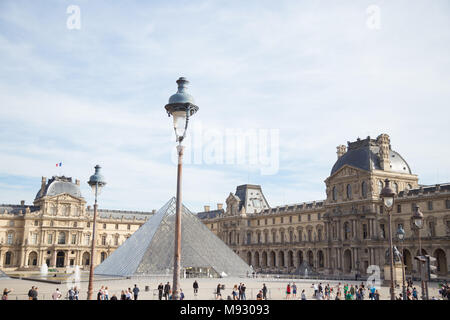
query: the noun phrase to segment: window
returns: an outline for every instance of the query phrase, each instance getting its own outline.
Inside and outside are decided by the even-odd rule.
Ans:
[[[298,222],[301,222],[301,215],[298,215]]]
[[[384,207],[382,204],[379,208],[380,215],[381,213],[382,215],[384,211]]]
[[[54,221],[50,221],[50,226],[53,227],[54,225]]]
[[[367,239],[368,235],[367,226],[367,224],[363,224],[363,239]]]
[[[352,191],[351,184],[348,184],[346,188],[347,199],[352,199]]]
[[[428,225],[429,231],[429,235],[430,237],[434,237],[435,236],[435,232],[434,221],[429,221]]]
[[[311,221],[311,216],[312,215],[308,214],[308,221]]]
[[[101,252],[101,262],[103,262],[106,258],[107,256],[105,252]]]
[[[292,229],[290,232],[289,230],[289,242],[291,242],[291,244],[294,240],[293,233]]]
[[[383,238],[385,238],[385,226],[384,224],[380,224],[380,234],[381,238],[385,239]]]
[[[247,233],[247,244],[251,244],[251,233]]]
[[[12,256],[11,252],[7,251],[9,252],[6,252],[5,257],[5,265],[9,265],[11,264],[11,260]]]
[[[344,240],[348,240],[349,238],[349,237],[351,230],[349,226],[349,223],[347,222],[345,223],[344,224]]]
[[[265,225],[269,224],[268,223],[267,219],[265,219]]]
[[[378,182],[378,193],[380,194],[383,188],[383,183],[380,179]]]
[[[298,237],[299,241],[302,241],[302,230],[298,230]]]
[[[90,235],[88,234],[86,234],[84,240],[85,238],[85,245],[90,245],[90,241],[91,243],[90,239]]]
[[[131,227],[129,223],[127,226],[127,230],[130,230]]]
[[[103,229],[106,229],[106,224],[103,224]]]
[[[275,218],[272,219],[272,224],[275,224]]]
[[[401,206],[399,203],[397,206],[397,213],[401,213]]]
[[[363,198],[367,198],[367,184],[364,180],[361,185],[362,195]]]
[[[332,197],[335,202],[337,199],[337,190],[335,185],[332,190]]]
[[[117,247],[118,243],[119,236],[115,236],[114,241],[114,245],[116,245]]]
[[[58,236],[58,244],[65,244],[66,240],[65,241],[66,237],[66,236],[64,232],[60,232]]]
[[[395,193],[398,194],[399,190],[398,185],[395,181],[393,184],[393,185]]]
[[[276,234],[274,231],[272,234],[272,242],[275,243],[276,241]]]
[[[270,242],[268,240],[268,233],[265,233],[264,236],[264,242],[266,243]]]
[[[37,233],[33,233],[31,237],[31,244],[37,244],[37,235],[38,237]]]
[[[308,230],[308,241],[311,242],[312,240],[312,230]]]
[[[76,228],[77,227],[77,223],[76,220],[73,224],[73,227]]]
[[[433,210],[433,202],[432,201],[428,201],[427,206],[428,206],[428,210],[431,211]]]
[[[10,228],[11,227],[14,227],[14,222],[12,219],[9,223]]]
[[[247,226],[251,226],[251,221],[249,220],[247,220]]]
[[[318,216],[318,220],[321,220],[321,213],[318,213],[317,218]]]
[[[34,221],[34,226],[38,226],[39,225],[39,221],[37,220]]]
[[[322,231],[320,228],[318,231],[318,241],[322,241]]]
[[[115,229],[118,230],[119,229],[119,225],[117,224],[115,224]]]
[[[53,244],[53,234],[48,234],[47,241],[48,244]]]
[[[76,234],[72,234],[71,243],[71,244],[75,245],[76,243]]]
[[[292,216],[289,216],[289,223],[292,223]]]
[[[104,245],[106,245],[106,236],[102,236],[101,240],[101,244]]]
[[[416,203],[412,203],[411,206],[411,212],[414,212],[415,211]]]
[[[257,225],[260,226],[260,220],[258,218],[257,223]]]
[[[261,243],[261,235],[259,232],[257,235],[257,242],[260,243]]]
[[[450,200],[446,200],[445,203],[445,205],[446,209],[450,209]]]

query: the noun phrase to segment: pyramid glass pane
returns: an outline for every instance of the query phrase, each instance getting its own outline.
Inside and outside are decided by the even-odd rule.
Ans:
[[[95,274],[124,276],[139,275],[168,275],[173,272],[174,256],[174,239],[176,212],[176,199],[173,198],[165,205],[104,261],[95,270]],[[190,211],[182,205],[181,218],[181,227],[182,231],[181,244],[181,267],[187,271],[193,270],[214,276],[224,275],[243,276],[251,273],[253,270],[219,238],[214,234]]]

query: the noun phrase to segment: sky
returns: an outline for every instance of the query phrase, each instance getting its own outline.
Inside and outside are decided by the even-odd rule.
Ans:
[[[336,159],[336,146],[368,136],[375,138],[383,132],[390,135],[392,147],[405,158],[421,184],[450,183],[450,125],[450,4],[449,0],[419,1],[354,1],[348,0],[324,1],[252,1],[100,1],[43,1],[1,0],[0,5],[0,203],[31,203],[39,189],[42,176],[64,175],[81,180],[81,191],[89,205],[93,203],[93,196],[87,182],[96,164],[101,165],[107,184],[99,199],[100,208],[146,211],[160,208],[176,191],[176,146],[172,122],[163,108],[177,88],[176,80],[183,75],[190,81],[188,89],[200,110],[191,118],[185,144],[185,163],[183,169],[183,201],[191,211],[202,211],[205,204],[214,208],[241,184],[260,184],[271,207],[324,199],[326,180]],[[242,148],[249,154],[226,161],[233,149],[226,149],[227,141],[236,148],[235,137],[256,134],[259,156],[266,150],[275,170],[263,170],[267,163],[250,155],[251,142]]]

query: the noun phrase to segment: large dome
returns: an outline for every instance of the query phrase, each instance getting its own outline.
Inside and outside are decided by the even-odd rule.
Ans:
[[[336,162],[333,167],[330,175],[332,175],[345,165],[349,165],[358,168],[369,171],[376,170],[382,170],[378,154],[379,152],[379,147],[376,140],[371,139],[369,137],[366,139],[357,141],[352,143],[348,142],[348,151],[341,156]],[[412,173],[408,164],[398,152],[389,149],[390,171],[394,172],[410,174]]]
[[[37,194],[35,200],[44,196],[53,196],[66,193],[75,197],[80,198],[82,197],[79,185],[72,182],[72,178],[64,177],[59,177],[53,176],[48,182],[45,186],[43,190],[39,190]]]

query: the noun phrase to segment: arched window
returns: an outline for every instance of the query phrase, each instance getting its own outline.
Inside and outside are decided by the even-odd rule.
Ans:
[[[101,262],[102,262],[106,259],[107,255],[105,252],[101,252]]]
[[[351,199],[352,197],[352,191],[351,184],[348,184],[346,188],[347,198],[347,199]]]
[[[7,251],[9,252],[6,252],[5,257],[5,265],[11,265],[12,256],[11,252]]]
[[[337,199],[337,190],[335,185],[332,190],[332,197],[335,202]]]
[[[66,240],[66,236],[64,232],[60,232],[58,235],[58,244],[65,244]]]
[[[383,183],[380,179],[378,182],[378,193],[382,193],[381,192],[383,188]]]
[[[361,185],[362,195],[363,198],[367,198],[367,184],[364,180]]]
[[[344,225],[344,239],[347,240],[350,238],[350,234],[351,230],[348,222],[345,222]]]
[[[399,190],[398,185],[395,181],[393,184],[393,185],[395,193],[398,194]]]

